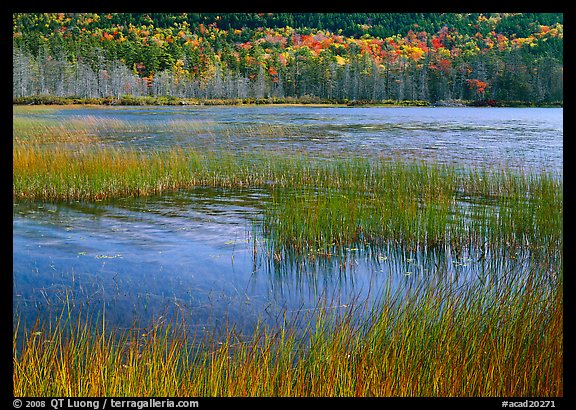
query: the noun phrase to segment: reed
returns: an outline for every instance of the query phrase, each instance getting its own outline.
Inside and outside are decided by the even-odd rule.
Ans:
[[[144,333],[136,328],[126,332],[107,328],[104,321],[95,327],[88,318],[63,314],[55,323],[39,323],[31,330],[15,329],[13,343],[15,396],[551,396],[563,395],[562,364],[562,314],[563,176],[549,173],[501,168],[458,167],[446,164],[390,159],[344,158],[314,158],[275,151],[243,153],[176,147],[149,151],[101,144],[98,134],[127,126],[97,120],[63,125],[42,120],[20,120],[14,124],[13,167],[13,200],[18,201],[102,201],[119,197],[157,195],[167,191],[197,187],[266,188],[269,193],[259,231],[268,237],[269,254],[279,263],[288,263],[288,255],[326,256],[357,248],[379,256],[378,247],[391,246],[411,254],[415,249],[440,250],[449,248],[457,258],[462,249],[474,249],[484,267],[483,280],[464,282],[439,281],[432,286],[424,279],[385,291],[376,305],[360,304],[335,308],[320,303],[308,316],[282,317],[278,329],[261,324],[251,335],[240,334],[232,328],[210,338],[189,334],[183,323],[158,326]],[[442,266],[438,266],[434,278],[449,277]],[[171,124],[184,132],[190,124]]]
[[[562,181],[552,175],[515,173],[499,170],[481,173],[485,178],[477,178],[478,171],[474,169],[458,169],[440,164],[356,161],[347,163],[343,160],[323,168],[315,179],[316,184],[297,190],[274,189],[272,204],[265,209],[264,230],[274,239],[271,243],[308,253],[316,251],[320,253],[338,252],[347,247],[358,247],[381,242],[401,244],[411,246],[443,247],[447,244],[458,247],[547,246],[559,248],[562,243]]]
[[[188,333],[184,324],[158,325],[145,332],[136,328],[122,332],[107,329],[103,323],[91,327],[85,319],[72,320],[65,315],[52,326],[38,326],[22,334],[14,330],[14,396],[428,396],[514,396],[558,397],[563,395],[563,310],[562,273],[552,283],[541,271],[535,270],[527,275],[513,269],[509,274],[482,285],[475,281],[460,285],[447,281],[431,286],[416,284],[385,290],[375,305],[360,303],[335,308],[322,302],[309,314],[283,315],[280,327],[258,326],[252,334],[239,334],[232,328],[225,329],[217,336],[205,338]]]
[[[53,120],[49,120],[34,118],[33,119],[16,116],[13,119],[13,127],[14,131],[13,141],[15,145],[30,144],[43,144],[66,143],[70,144],[77,143],[94,143],[96,140],[91,130],[84,121],[74,120],[63,123]]]
[[[451,165],[356,158],[340,159],[322,159],[296,155],[288,156],[273,152],[243,153],[199,151],[181,147],[152,151],[87,144],[64,150],[59,145],[15,144],[13,150],[13,200],[72,201],[76,200],[95,201],[118,197],[155,195],[172,190],[202,186],[235,188],[254,187],[268,187],[272,199],[264,213],[264,232],[272,238],[275,245],[309,253],[314,250],[326,253],[334,247],[354,246],[386,240],[409,245],[443,246],[447,243],[456,246],[475,245],[506,246],[546,246],[559,248],[562,244],[563,196],[562,178],[557,175],[496,169],[457,168]]]

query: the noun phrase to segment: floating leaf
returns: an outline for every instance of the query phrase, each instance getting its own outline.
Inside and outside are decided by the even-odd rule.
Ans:
[[[118,254],[114,255],[97,255],[96,258],[99,259],[112,259],[122,257],[122,255]]]

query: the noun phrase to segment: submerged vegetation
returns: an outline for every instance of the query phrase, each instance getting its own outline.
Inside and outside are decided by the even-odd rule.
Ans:
[[[54,322],[37,323],[32,329],[17,319],[13,338],[14,392],[16,396],[522,396],[558,397],[563,395],[563,176],[543,171],[451,165],[424,161],[402,161],[394,158],[316,157],[272,151],[252,152],[226,152],[177,147],[147,150],[103,144],[89,128],[121,128],[123,124],[82,120],[60,124],[39,119],[15,118],[13,125],[13,200],[18,201],[98,201],[122,197],[157,195],[173,190],[199,187],[264,188],[268,190],[259,232],[267,237],[270,257],[279,264],[289,260],[289,254],[304,258],[335,258],[353,248],[376,250],[389,246],[407,251],[441,249],[474,254],[483,271],[482,279],[454,281],[440,263],[434,272],[395,288],[386,288],[374,304],[356,303],[334,309],[320,302],[313,312],[279,316],[279,328],[263,324],[246,335],[231,328],[209,337],[194,334],[176,322],[143,332],[137,328],[123,332],[81,315],[64,314]]]

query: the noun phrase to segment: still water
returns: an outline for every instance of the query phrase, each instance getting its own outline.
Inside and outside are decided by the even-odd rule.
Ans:
[[[13,310],[25,318],[54,314],[68,304],[106,312],[108,323],[121,328],[178,312],[193,327],[210,330],[230,323],[248,331],[259,319],[274,322],[285,313],[313,309],[321,299],[334,308],[376,297],[387,286],[397,287],[416,282],[485,280],[486,261],[480,262],[473,249],[457,255],[419,250],[352,248],[345,255],[315,259],[275,260],[259,228],[264,206],[270,198],[266,189],[234,190],[199,188],[147,198],[118,199],[94,203],[15,203],[13,209]],[[34,116],[59,121],[81,120],[89,123],[102,144],[121,144],[147,149],[160,149],[180,145],[208,149],[298,151],[317,156],[354,155],[379,157],[396,156],[469,165],[490,165],[545,169],[562,174],[563,109],[479,108],[373,108],[289,107],[147,107],[65,108]],[[516,266],[521,270],[530,260],[516,257]]]

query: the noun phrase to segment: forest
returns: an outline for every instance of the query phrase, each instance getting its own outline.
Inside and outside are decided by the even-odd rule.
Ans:
[[[434,103],[444,101],[561,103],[563,99],[563,15],[559,13],[233,13],[224,14],[206,13],[14,13],[13,18],[13,98],[40,96],[87,98],[120,98],[124,96],[168,96],[178,98],[216,99],[277,98],[316,98],[333,102],[364,101],[425,101]]]

